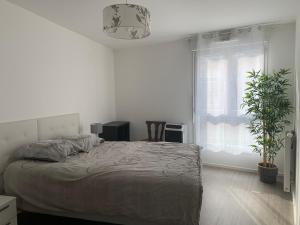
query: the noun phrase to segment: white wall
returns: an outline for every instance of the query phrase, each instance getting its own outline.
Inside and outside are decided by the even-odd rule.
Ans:
[[[278,70],[281,68],[287,68],[291,69],[291,73],[289,76],[291,86],[289,90],[289,97],[293,103],[294,107],[296,102],[295,96],[296,92],[295,77],[295,47],[296,23],[280,25],[273,30],[271,34],[269,54],[269,72],[273,72],[274,70]],[[279,172],[282,173],[284,164],[284,151],[281,151],[275,161],[279,168]],[[293,112],[288,119],[293,123],[286,129],[289,130],[293,130],[295,125],[295,115]]]
[[[51,22],[19,7],[2,0],[0,0],[0,7],[0,121],[10,121],[76,112],[80,113],[82,122],[83,132],[89,132],[89,123],[100,121],[104,122],[115,119],[114,57],[112,50]]]
[[[121,120],[129,120],[131,123],[132,139],[139,140],[147,137],[146,130],[145,120],[164,120],[172,122],[182,122],[188,124],[188,140],[192,143],[192,56],[187,39],[153,46],[115,51],[116,90],[116,100],[117,118]],[[292,85],[294,82],[295,23],[276,26],[271,32],[270,38],[269,65],[269,70],[271,73],[274,69],[285,68],[291,68],[292,72],[290,77]],[[257,162],[260,157],[256,154],[243,154],[238,156],[234,156],[221,153],[214,153],[210,154],[203,154],[203,162],[252,169],[256,169]],[[282,173],[283,165],[283,153],[282,151],[277,159],[280,173]],[[290,91],[290,95],[293,101],[295,90],[293,85]]]
[[[139,140],[147,138],[146,127],[145,120],[162,120],[170,122],[180,122],[188,125],[189,140],[191,143],[192,133],[191,134],[192,125],[192,55],[189,49],[189,43],[185,40],[178,41],[152,46],[115,51],[116,92],[116,98],[117,118],[120,120],[129,120],[131,123],[131,138],[134,140]]]
[[[300,143],[299,145],[300,133],[300,10],[297,21],[296,46],[296,61],[295,59],[296,65],[296,116],[296,123],[297,143],[296,166],[296,183],[294,201],[294,209],[295,225],[300,225],[300,211],[299,213],[300,205],[300,154]]]

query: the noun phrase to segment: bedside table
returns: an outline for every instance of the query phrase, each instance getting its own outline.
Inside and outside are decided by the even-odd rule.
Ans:
[[[107,141],[130,141],[130,123],[127,121],[113,121],[102,125],[104,126],[103,127],[103,131],[100,135],[99,133],[99,137],[103,138]]]
[[[17,225],[17,215],[16,202],[16,198],[14,197],[12,197],[0,195],[0,225]]]

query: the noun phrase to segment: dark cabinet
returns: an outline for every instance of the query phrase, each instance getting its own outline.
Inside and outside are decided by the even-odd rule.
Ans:
[[[103,131],[100,135],[99,133],[99,137],[103,138],[107,141],[130,141],[130,123],[127,121],[112,121],[114,122],[110,122],[103,125]]]

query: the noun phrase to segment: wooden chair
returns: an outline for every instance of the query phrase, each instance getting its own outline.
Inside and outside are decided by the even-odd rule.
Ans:
[[[152,142],[156,142],[163,141],[163,136],[166,122],[164,121],[146,121],[147,128],[148,132],[148,141]],[[154,124],[154,138],[152,138],[152,128]],[[160,134],[159,132],[160,129]]]

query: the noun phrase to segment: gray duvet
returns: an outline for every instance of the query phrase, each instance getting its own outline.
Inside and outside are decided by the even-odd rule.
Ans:
[[[199,147],[195,145],[168,143],[126,142],[106,142],[88,152],[69,157],[65,162],[46,162],[27,160],[19,160],[10,164],[5,171],[4,177],[5,193],[17,196],[20,201],[20,209],[23,203],[29,204],[37,208],[54,212],[68,212],[84,214],[97,214],[107,217],[124,218],[128,221],[144,221],[149,224],[164,225],[198,225],[202,198],[201,169],[201,164]]]

